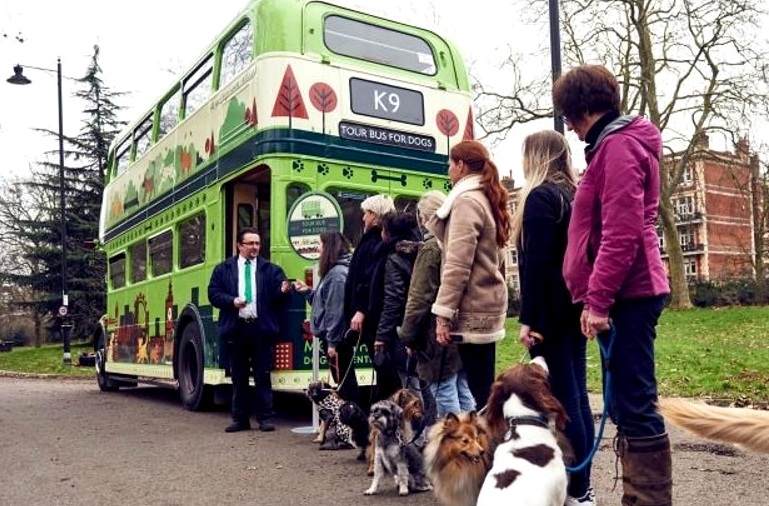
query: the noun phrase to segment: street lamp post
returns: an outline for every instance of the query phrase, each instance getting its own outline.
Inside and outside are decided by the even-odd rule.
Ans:
[[[552,77],[553,84],[561,73],[561,47],[560,34],[559,11],[559,0],[549,0],[550,45]],[[564,134],[564,124],[561,115],[554,112],[554,129],[560,133]]]
[[[65,181],[64,158],[63,113],[61,61],[58,57],[56,70],[30,66],[14,65],[14,75],[7,79],[10,84],[25,85],[32,83],[30,79],[23,75],[24,68],[28,68],[48,72],[57,72],[58,124],[59,168],[59,217],[60,239],[61,287],[62,302],[58,312],[60,320],[60,329],[63,345],[63,361],[66,365],[71,363],[71,333],[72,323],[68,320],[67,255],[67,234],[65,206]]]

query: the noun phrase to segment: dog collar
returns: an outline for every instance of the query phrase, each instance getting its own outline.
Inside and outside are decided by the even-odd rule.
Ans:
[[[527,415],[523,416],[517,416],[506,418],[508,425],[508,429],[504,439],[506,441],[510,440],[515,432],[516,427],[522,425],[531,425],[547,429],[550,427],[548,418],[542,415]]]

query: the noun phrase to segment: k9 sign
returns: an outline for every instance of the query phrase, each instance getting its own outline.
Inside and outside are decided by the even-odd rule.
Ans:
[[[414,125],[424,125],[424,114],[423,97],[420,92],[356,78],[350,78],[351,104],[352,111],[357,114],[391,120]]]

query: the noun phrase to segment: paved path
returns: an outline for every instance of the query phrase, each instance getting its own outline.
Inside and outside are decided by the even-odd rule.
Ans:
[[[366,497],[362,493],[369,484],[363,465],[355,460],[356,451],[319,452],[310,435],[296,434],[290,429],[310,424],[310,405],[300,396],[281,396],[278,432],[266,434],[255,431],[227,435],[222,431],[230,418],[225,409],[201,414],[184,411],[175,392],[148,386],[116,393],[100,393],[94,382],[7,378],[0,377],[0,506],[83,506],[124,505],[193,506],[262,505],[365,506],[377,504],[436,506],[438,502],[428,493],[399,498],[387,479],[382,496]],[[764,506],[767,502],[766,473],[769,457],[743,453],[728,447],[700,441],[673,430],[675,505],[742,506]],[[614,491],[615,461],[611,446],[614,430],[610,424],[592,470],[601,506],[619,505],[621,484]],[[595,395],[595,411],[600,411],[600,399]]]

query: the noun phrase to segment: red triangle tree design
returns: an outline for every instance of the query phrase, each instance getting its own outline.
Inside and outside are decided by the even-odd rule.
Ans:
[[[470,106],[468,112],[468,116],[462,140],[474,140],[474,121],[472,109],[472,106]]]
[[[283,78],[274,106],[272,113],[272,117],[288,116],[289,120],[289,129],[292,128],[292,117],[308,119],[308,113],[303,100],[291,66],[288,65]]]

